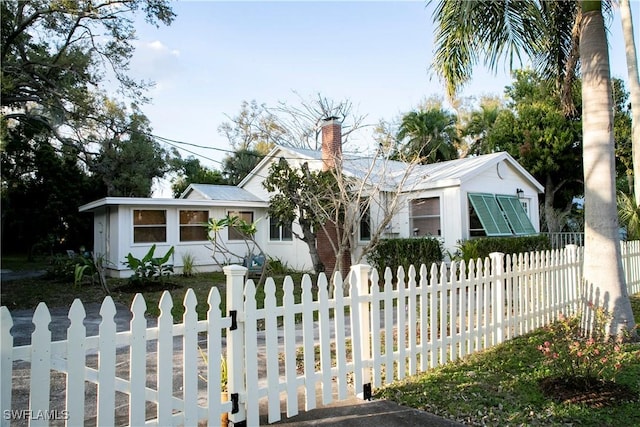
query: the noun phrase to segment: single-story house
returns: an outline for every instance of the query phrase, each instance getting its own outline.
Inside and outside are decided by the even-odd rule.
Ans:
[[[444,249],[453,252],[460,241],[479,236],[505,236],[534,234],[539,232],[538,196],[545,188],[506,151],[426,165],[408,165],[402,162],[383,159],[342,155],[340,125],[336,120],[328,120],[323,128],[323,151],[276,146],[238,186],[191,184],[178,199],[108,197],[80,206],[79,211],[94,213],[94,253],[104,256],[109,276],[128,277],[131,273],[123,262],[129,252],[140,259],[155,242],[157,255],[163,255],[172,246],[176,247],[172,261],[177,272],[181,271],[183,254],[193,255],[197,271],[210,271],[219,268],[212,258],[212,248],[204,225],[209,218],[220,219],[228,215],[238,216],[250,222],[257,222],[255,239],[266,254],[297,270],[312,271],[311,258],[306,244],[294,236],[300,227],[295,222],[289,227],[280,226],[266,215],[270,196],[262,184],[272,163],[284,157],[293,167],[307,163],[312,171],[334,165],[333,160],[340,155],[343,173],[372,182],[370,197],[376,197],[378,203],[369,205],[371,212],[364,217],[369,223],[366,227],[353,225],[363,246],[385,210],[385,198],[392,194],[399,199],[398,208],[384,231],[384,237],[435,236],[442,241]],[[231,229],[221,234],[225,244],[240,255],[248,250],[245,242],[235,230]],[[243,262],[240,257],[227,262]]]

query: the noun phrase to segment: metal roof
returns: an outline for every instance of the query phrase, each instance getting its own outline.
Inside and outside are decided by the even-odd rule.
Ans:
[[[241,187],[230,185],[198,184],[191,184],[180,197],[180,199],[186,199],[191,190],[196,191],[208,200],[225,201],[261,202],[265,201]]]
[[[414,165],[398,161],[347,154],[343,154],[343,172],[360,179],[366,179],[370,182],[378,184],[382,181],[382,187],[395,190],[401,183],[404,191],[433,188],[445,186],[459,185],[464,181],[470,179],[490,167],[502,161],[506,161],[515,167],[525,179],[530,181],[542,193],[545,188],[531,175],[511,156],[506,151],[422,165],[418,164]],[[321,151],[316,150],[282,147],[283,149],[307,159],[320,161],[322,157]]]

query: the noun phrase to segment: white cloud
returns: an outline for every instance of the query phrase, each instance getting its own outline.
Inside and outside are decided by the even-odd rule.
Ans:
[[[131,69],[132,75],[139,79],[156,81],[154,92],[158,92],[174,86],[174,82],[184,70],[180,56],[180,50],[169,47],[160,40],[152,41],[139,41],[136,45],[136,49],[131,61]]]

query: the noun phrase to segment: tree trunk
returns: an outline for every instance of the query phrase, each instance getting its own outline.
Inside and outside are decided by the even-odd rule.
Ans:
[[[316,236],[313,232],[311,228],[311,224],[307,221],[302,221],[301,219],[300,224],[303,233],[303,237],[301,240],[305,242],[309,248],[309,252],[315,273],[324,272],[325,268],[321,260],[317,250],[316,243]]]
[[[626,58],[632,110],[632,154],[634,175],[633,182],[633,190],[636,203],[640,200],[640,79],[638,71],[636,46],[635,46],[632,16],[629,0],[620,0],[620,13],[623,32],[625,43]]]
[[[582,64],[583,136],[583,159],[585,190],[585,239],[583,280],[588,290],[585,297],[611,314],[610,335],[618,335],[626,329],[631,330],[636,326],[623,273],[619,237],[615,185],[615,161],[613,131],[613,104],[607,41],[600,1],[583,1],[583,24],[581,32],[580,55]]]

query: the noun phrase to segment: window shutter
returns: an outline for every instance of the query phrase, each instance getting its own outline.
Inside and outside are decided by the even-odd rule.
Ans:
[[[516,235],[526,235],[537,233],[518,198],[513,196],[498,195],[496,197],[499,203],[506,215],[508,221],[513,230]]]
[[[487,236],[511,236],[512,233],[508,223],[493,194],[470,193],[469,198],[484,229]]]

